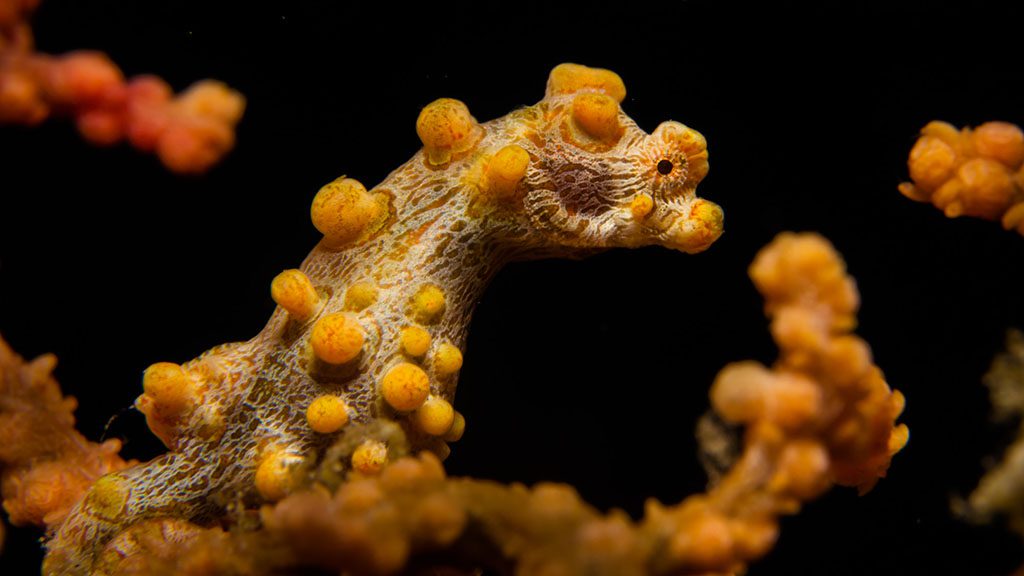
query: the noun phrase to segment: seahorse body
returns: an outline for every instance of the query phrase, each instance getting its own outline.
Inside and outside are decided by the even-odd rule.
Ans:
[[[543,101],[479,125],[461,102],[441,98],[421,112],[416,126],[425,148],[371,189],[344,177],[322,188],[310,213],[324,238],[297,270],[284,271],[271,286],[279,306],[264,329],[249,342],[221,346],[182,366],[160,363],[148,369],[137,405],[171,451],[157,460],[100,478],[50,540],[45,572],[56,574],[90,573],[100,552],[119,531],[142,519],[170,517],[202,522],[216,518],[234,501],[252,505],[281,498],[293,487],[298,470],[322,457],[328,446],[376,421],[394,421],[404,430],[410,449],[447,453],[447,442],[458,438],[464,421],[452,406],[472,305],[503,263],[518,259],[585,255],[602,248],[659,245],[691,253],[706,249],[722,232],[722,210],[694,193],[708,169],[706,143],[699,133],[676,122],[665,122],[648,136],[619,108],[626,91],[619,77],[610,71],[563,63],[551,72]],[[370,473],[386,458],[387,438],[360,441],[346,465]]]

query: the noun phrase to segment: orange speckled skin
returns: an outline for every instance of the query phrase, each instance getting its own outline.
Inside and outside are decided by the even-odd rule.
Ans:
[[[444,126],[418,126],[426,148],[366,192],[376,207],[357,223],[361,232],[344,242],[321,242],[299,267],[319,294],[315,314],[299,319],[280,306],[263,330],[250,341],[217,347],[183,366],[196,383],[192,410],[173,424],[174,451],[106,478],[102,495],[89,494],[78,504],[50,542],[45,571],[52,574],[89,574],[97,555],[112,538],[132,524],[146,519],[170,517],[202,522],[222,517],[228,502],[255,506],[266,500],[253,482],[257,466],[269,455],[288,455],[294,463],[317,462],[331,444],[359,427],[348,426],[333,434],[316,433],[307,422],[306,410],[314,399],[329,393],[343,398],[354,425],[389,419],[403,426],[411,449],[447,454],[446,434],[432,435],[418,428],[409,404],[396,409],[382,398],[380,383],[395,365],[413,363],[429,376],[429,395],[453,403],[459,363],[452,359],[463,347],[473,305],[494,273],[509,260],[555,256],[580,257],[605,248],[657,245],[692,253],[704,250],[722,233],[722,209],[695,196],[695,187],[707,172],[706,145],[700,134],[676,122],[665,122],[651,134],[644,133],[618,106],[626,90],[613,72],[564,64],[553,71],[544,100],[481,125],[449,99],[429,115],[460,129],[445,131]],[[351,360],[333,363],[318,357],[309,340],[319,318],[343,312],[363,331],[361,347]],[[403,352],[401,330],[419,324],[431,334],[428,352],[416,358]],[[490,161],[509,145],[521,148],[530,159],[519,179],[521,152],[503,153],[495,166]],[[649,210],[636,211],[637,197],[650,198]]]

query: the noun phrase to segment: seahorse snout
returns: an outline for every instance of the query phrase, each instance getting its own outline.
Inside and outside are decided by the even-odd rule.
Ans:
[[[697,253],[705,250],[720,237],[724,230],[724,213],[721,207],[714,203],[697,197],[690,205],[689,214],[681,216],[664,232],[664,243],[666,247],[689,253]]]

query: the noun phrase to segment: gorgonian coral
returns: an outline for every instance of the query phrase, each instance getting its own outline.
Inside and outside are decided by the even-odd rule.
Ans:
[[[40,517],[53,531],[44,571],[54,574],[150,573],[171,570],[253,573],[309,567],[381,574],[420,566],[462,568],[480,565],[527,574],[719,573],[737,571],[770,549],[777,535],[777,518],[836,483],[870,489],[907,439],[906,427],[894,425],[904,400],[885,383],[864,342],[852,334],[859,298],[840,258],[826,241],[816,236],[782,235],[759,255],[749,271],[766,302],[781,360],[771,369],[752,362],[726,367],[711,388],[712,405],[724,420],[746,427],[743,452],[731,470],[708,492],[667,508],[652,503],[642,523],[633,524],[621,514],[599,515],[566,487],[508,488],[488,483],[445,479],[438,462],[462,433],[466,421],[452,406],[472,306],[492,276],[507,261],[530,258],[585,255],[608,248],[659,245],[689,253],[705,250],[722,233],[722,210],[694,193],[708,169],[706,143],[699,133],[677,122],[665,122],[647,135],[619,108],[626,92],[620,77],[610,71],[563,63],[551,72],[543,101],[482,124],[458,100],[440,99],[423,108],[415,126],[424,149],[373,188],[345,176],[325,185],[312,201],[311,218],[324,237],[299,268],[283,271],[269,289],[279,307],[262,332],[247,342],[222,345],[185,364],[160,362],[147,369],[137,407],[171,452],[153,461],[128,467],[114,459],[94,483],[62,483],[69,500],[81,496],[66,517]],[[17,473],[19,460],[4,460],[5,478]],[[17,495],[4,505],[16,509],[25,497]],[[68,450],[49,458],[57,463],[74,454]]]

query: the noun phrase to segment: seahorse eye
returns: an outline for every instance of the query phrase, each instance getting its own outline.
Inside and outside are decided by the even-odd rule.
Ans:
[[[657,171],[662,175],[667,175],[671,173],[674,167],[673,163],[667,159],[663,159],[657,163]]]

